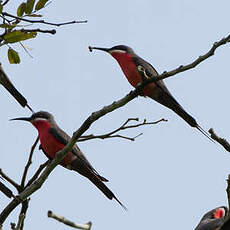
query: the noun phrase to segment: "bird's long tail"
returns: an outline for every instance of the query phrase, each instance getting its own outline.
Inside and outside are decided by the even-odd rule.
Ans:
[[[191,127],[195,127],[196,128],[204,135],[213,142],[214,142],[206,131],[201,128],[193,117],[184,110],[183,108],[169,92],[163,89],[159,86],[158,87],[158,92],[157,97],[150,97],[155,100],[161,104],[171,109],[172,110],[188,123]]]
[[[112,200],[113,198],[126,210],[128,209],[121,203],[110,189],[105,185],[103,181],[108,181],[108,180],[98,174],[94,169],[90,168],[82,158],[78,157],[78,158],[71,162],[71,169],[78,172],[79,173],[90,180],[97,188],[101,190],[108,199]]]
[[[194,118],[189,114],[179,105],[177,106],[172,107],[174,108],[170,108],[176,113],[183,119],[191,126],[196,128],[197,129],[205,136],[210,140],[213,142],[214,142],[206,131],[200,126],[198,124]]]
[[[88,178],[96,187],[102,191],[107,198],[111,200],[112,199],[114,198],[122,207],[122,209],[123,207],[126,211],[127,209],[117,198],[114,194],[102,181],[98,176],[92,173],[90,177],[89,175]]]

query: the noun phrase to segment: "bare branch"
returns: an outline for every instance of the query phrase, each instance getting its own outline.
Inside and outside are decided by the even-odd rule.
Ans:
[[[20,185],[15,182],[15,181],[10,178],[4,173],[3,172],[1,168],[0,171],[0,175],[7,181],[12,185],[19,191],[20,191]]]
[[[75,21],[75,20],[73,21],[61,23],[53,23],[47,22],[43,20],[33,20],[27,19],[20,17],[18,17],[14,15],[10,14],[6,12],[2,12],[2,15],[6,16],[19,20],[29,22],[35,24],[33,23],[38,23],[43,24],[55,26],[59,27],[60,26],[72,24],[79,23],[87,23],[87,20],[79,21]]]
[[[33,176],[28,182],[25,187],[29,187],[38,177],[41,172],[48,164],[50,160],[47,160],[45,163],[40,165],[40,166]]]
[[[12,191],[1,182],[0,183],[0,191],[5,194],[8,198],[11,198],[13,195]]]
[[[56,30],[55,29],[51,30],[44,30],[37,28],[39,29],[22,29],[18,31],[25,32],[34,32],[47,33],[54,34],[52,35],[56,34]]]
[[[157,120],[159,121],[151,122],[147,122],[145,118],[144,121],[140,123],[139,124],[126,126],[130,121],[139,121],[139,119],[137,118],[129,118],[118,128],[113,131],[110,132],[102,135],[93,135],[95,134],[85,135],[80,137],[77,142],[80,142],[93,139],[99,139],[116,138],[121,138],[126,139],[132,141],[133,141],[138,137],[142,135],[142,133],[141,133],[134,137],[129,137],[121,135],[112,135],[122,130],[133,128],[135,128],[146,125],[154,125],[159,123],[160,122],[167,122],[167,120],[163,119]]]
[[[77,229],[86,230],[90,230],[92,225],[92,222],[89,222],[85,224],[76,224],[73,222],[69,220],[62,216],[59,216],[55,214],[51,211],[48,211],[47,216],[48,214],[48,217],[52,218],[69,226]]]
[[[196,66],[210,57],[214,55],[216,49],[221,46],[226,44],[226,43],[230,42],[230,33],[227,37],[223,38],[217,42],[215,42],[209,51],[205,54],[200,56],[195,60],[191,63],[183,66],[184,65],[182,65],[177,68],[173,70],[168,72],[166,71],[164,71],[161,75],[157,76],[157,79],[160,80],[167,78],[174,75],[188,70],[196,67]],[[149,82],[149,80],[146,81]]]
[[[15,230],[20,230],[23,222],[25,218],[25,214],[21,213],[19,216],[19,219],[16,227]]]
[[[209,130],[210,135],[211,133],[211,138],[215,140],[216,141],[226,149],[224,150],[228,150],[226,151],[230,152],[230,145],[227,140],[216,135],[216,134],[212,128],[210,129]]]
[[[9,1],[10,0],[6,0],[3,4],[2,2],[2,6],[6,5]]]
[[[32,157],[37,144],[39,140],[39,137],[37,137],[34,143],[31,148],[30,154],[26,165],[24,170],[21,182],[21,188],[24,189],[25,183],[26,178],[28,171],[29,168],[32,163]]]

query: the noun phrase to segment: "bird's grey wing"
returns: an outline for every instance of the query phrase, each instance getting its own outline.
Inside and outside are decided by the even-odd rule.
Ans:
[[[71,138],[61,129],[57,126],[55,127],[51,127],[49,131],[58,141],[65,145],[67,145]],[[100,177],[102,181],[108,181],[107,179],[99,175],[99,173],[97,172],[86,158],[78,146],[75,144],[72,150],[73,154],[75,155],[84,162],[85,165],[91,170],[99,177]]]

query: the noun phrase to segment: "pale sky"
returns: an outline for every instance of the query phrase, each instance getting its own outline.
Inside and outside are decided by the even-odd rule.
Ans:
[[[92,229],[99,230],[108,229],[112,230],[125,229],[194,229],[205,212],[221,205],[227,205],[226,188],[226,180],[229,173],[230,155],[218,144],[214,144],[168,109],[149,99],[139,97],[126,105],[93,124],[88,133],[101,134],[119,127],[127,118],[136,117],[153,121],[164,118],[169,122],[126,131],[121,134],[135,136],[140,133],[145,133],[134,142],[122,139],[96,140],[80,143],[79,146],[93,166],[104,176],[109,179],[107,185],[128,208],[127,213],[114,200],[110,201],[89,181],[76,173],[58,166],[52,173],[41,189],[31,196],[31,201],[25,224],[25,229],[68,229],[68,227],[47,217],[48,210],[79,223],[93,222]],[[62,22],[74,20],[88,20],[88,24],[78,24],[57,28],[57,35],[40,34],[36,39],[23,43],[31,50],[32,60],[20,46],[11,45],[21,54],[21,65],[10,65],[7,60],[7,47],[1,49],[1,64],[17,88],[21,91],[35,111],[44,110],[51,112],[61,128],[71,135],[91,113],[123,97],[132,89],[115,60],[106,53],[88,51],[88,46],[110,47],[121,44],[131,46],[136,53],[149,62],[161,73],[166,70],[171,70],[183,64],[187,64],[208,51],[214,42],[229,34],[229,14],[230,4],[228,0],[219,1],[177,0],[150,1],[145,0],[109,1],[77,1],[69,0],[68,3],[63,1],[53,1],[41,14],[49,15],[46,20],[52,22]],[[230,110],[227,103],[229,96],[229,44],[218,49],[215,55],[194,69],[165,80],[166,85],[177,100],[196,120],[206,130],[212,127],[220,135],[228,139]],[[22,108],[1,86],[0,97],[3,104],[0,116],[1,162],[0,168],[16,181],[20,179],[31,147],[37,135],[36,129],[26,122],[8,122],[11,118],[30,115],[29,110]],[[36,148],[30,175],[46,160],[45,155]],[[9,223],[17,221],[19,207],[9,217],[3,229],[9,229]],[[0,193],[1,210],[10,200]],[[21,1],[16,4],[12,1],[8,7],[15,8]]]

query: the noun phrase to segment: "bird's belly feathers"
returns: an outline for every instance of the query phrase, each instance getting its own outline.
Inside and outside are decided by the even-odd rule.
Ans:
[[[42,148],[43,149],[45,153],[48,158],[53,159],[56,155],[56,153],[64,148],[64,144],[63,144],[58,141],[50,134],[46,132],[45,134],[39,133],[39,136]],[[60,164],[65,167],[66,167],[71,163],[72,157],[73,156],[72,152],[69,152],[66,156],[62,161]]]

